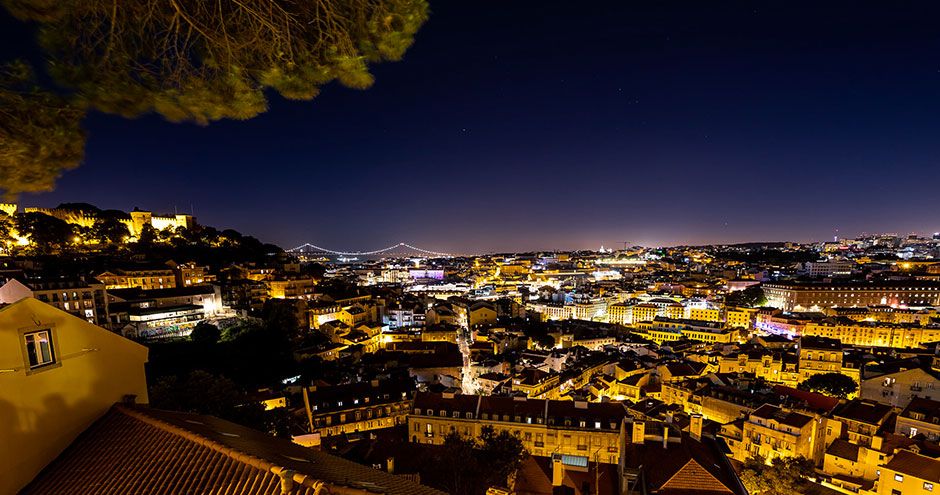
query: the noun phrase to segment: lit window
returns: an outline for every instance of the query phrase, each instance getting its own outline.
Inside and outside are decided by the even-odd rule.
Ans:
[[[43,330],[24,334],[27,355],[30,369],[34,369],[55,363],[55,358],[52,340],[51,339],[51,330]]]
[[[923,485],[923,489],[926,491],[933,491],[934,484],[928,482],[924,482]]]
[[[894,477],[895,481],[902,482],[904,478],[903,475],[899,474],[895,474]]]

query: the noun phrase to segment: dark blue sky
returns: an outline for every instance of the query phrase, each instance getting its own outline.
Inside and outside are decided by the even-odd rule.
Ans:
[[[447,0],[431,2],[432,14],[403,61],[375,66],[376,84],[366,92],[329,85],[313,103],[272,100],[270,112],[248,122],[223,122],[204,127],[164,123],[157,116],[129,121],[96,114],[86,121],[90,134],[85,165],[65,175],[54,193],[23,196],[22,203],[53,206],[64,201],[85,201],[114,209],[194,210],[200,223],[233,228],[288,247],[307,241],[336,249],[370,249],[404,240],[429,249],[458,252],[592,247],[630,242],[649,244],[818,239],[876,231],[940,231],[940,4],[936,2],[779,1],[715,2],[622,1],[584,2]]]

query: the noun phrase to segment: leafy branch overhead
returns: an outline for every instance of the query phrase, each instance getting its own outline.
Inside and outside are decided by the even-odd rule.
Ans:
[[[334,80],[351,88],[367,88],[374,81],[367,64],[401,58],[429,13],[426,0],[320,0],[299,2],[288,0],[122,0],[0,0],[17,19],[39,23],[39,43],[49,60],[48,71],[57,87],[53,89],[37,87],[28,67],[19,62],[7,66],[0,83],[0,188],[8,194],[50,190],[60,173],[79,164],[85,139],[79,124],[86,111],[95,110],[131,118],[153,111],[172,121],[204,124],[221,119],[249,119],[267,110],[266,90],[271,89],[287,99],[308,100],[316,96],[321,86]]]

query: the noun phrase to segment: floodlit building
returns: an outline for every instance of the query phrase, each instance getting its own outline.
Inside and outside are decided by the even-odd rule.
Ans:
[[[753,308],[740,308],[732,307],[730,308],[726,308],[725,314],[726,320],[726,326],[733,328],[753,329],[755,324],[757,309]]]
[[[95,277],[109,289],[117,289],[136,288],[147,290],[173,288],[177,286],[176,281],[176,275],[171,267],[163,266],[155,267],[131,267],[111,270],[100,273]]]
[[[268,294],[269,298],[282,299],[308,299],[312,298],[315,291],[316,280],[310,277],[298,277],[294,278],[274,279],[266,281],[269,287]]]
[[[188,335],[197,324],[206,319],[220,314],[223,310],[220,288],[214,284],[166,289],[143,290],[139,289],[116,289],[109,291],[110,327],[126,335],[138,338],[153,339]]]
[[[734,457],[742,462],[752,455],[759,455],[767,459],[802,456],[817,462],[822,461],[825,444],[825,429],[823,425],[823,418],[796,411],[789,410],[769,404],[765,404],[749,414],[743,422],[743,440]]]
[[[311,433],[317,434],[322,438],[345,434],[350,434],[392,427],[405,424],[410,409],[413,386],[402,382],[384,382],[375,379],[374,381],[338,386],[312,386],[304,388],[304,403]]]
[[[940,371],[915,365],[901,366],[893,371],[867,373],[861,381],[860,398],[886,403],[898,408],[905,408],[914,398],[921,397],[935,399],[940,398]]]
[[[887,421],[892,412],[892,407],[885,404],[867,400],[855,399],[844,404],[833,413],[832,418],[842,423],[843,436],[852,444],[867,446],[873,446],[873,439],[877,437],[879,431]]]
[[[799,339],[799,365],[800,381],[805,380],[814,375],[819,374],[841,373],[851,377],[857,382],[859,381],[859,369],[844,365],[843,345],[839,340],[822,337],[804,336]]]
[[[931,495],[940,489],[940,460],[912,452],[908,450],[901,450],[885,465],[881,469],[881,474],[876,484],[876,494],[881,495]]]
[[[913,438],[921,435],[929,441],[934,442],[940,441],[940,400],[935,400],[924,398],[914,398],[896,418],[895,433]]]
[[[838,339],[844,344],[854,346],[871,346],[905,348],[914,348],[924,344],[940,341],[940,326],[935,324],[923,326],[912,324],[901,324],[870,322],[858,322],[846,319],[828,319],[823,321],[813,322],[807,322],[802,329],[802,336],[817,336]]]
[[[798,282],[764,284],[763,288],[769,305],[787,311],[818,311],[825,308],[839,307],[887,305],[892,306],[937,306],[940,302],[940,283],[927,281],[899,281],[895,282],[796,283]]]
[[[505,430],[518,435],[533,456],[568,455],[600,463],[615,464],[619,462],[627,412],[623,404],[618,402],[602,403],[472,395],[442,394],[419,392],[415,398],[412,412],[408,418],[408,435],[412,442],[441,445],[448,434],[452,432],[468,437],[479,437],[483,427],[491,427],[497,431]]]

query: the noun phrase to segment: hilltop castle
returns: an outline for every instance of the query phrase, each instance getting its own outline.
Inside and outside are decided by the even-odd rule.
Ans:
[[[128,212],[129,218],[122,220],[127,226],[132,237],[138,237],[145,225],[151,225],[155,230],[175,229],[179,227],[191,228],[196,225],[195,216],[184,214],[161,215],[148,211],[143,211],[136,208],[132,211]],[[91,227],[98,218],[93,212],[84,212],[67,209],[31,207],[24,207],[23,213],[40,213],[55,217],[70,224],[86,227]],[[18,205],[14,203],[0,203],[0,210],[9,215],[14,215],[18,210]]]

